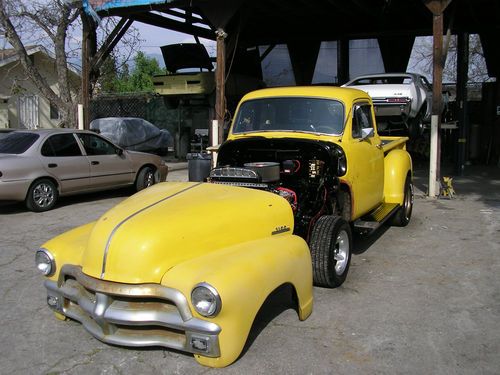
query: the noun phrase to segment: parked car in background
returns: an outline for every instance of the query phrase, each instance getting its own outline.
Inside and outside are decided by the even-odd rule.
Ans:
[[[141,118],[129,117],[108,117],[93,120],[90,124],[90,129],[102,135],[121,147],[128,150],[152,153],[164,156],[168,151],[173,149],[173,138],[170,133],[164,129],[160,129],[151,123]]]
[[[124,150],[103,137],[91,132],[68,129],[45,129],[43,130],[19,130],[8,134],[0,139],[0,200],[9,201],[24,201],[28,209],[38,212],[49,210],[53,208],[59,196],[88,192],[133,185],[138,191],[166,179],[168,168],[160,156]]]
[[[389,132],[401,125],[406,128],[411,138],[416,137],[421,134],[424,128],[424,123],[430,122],[432,99],[432,87],[424,76],[412,73],[386,73],[382,74],[364,75],[351,80],[342,86],[359,89],[368,93],[372,98],[376,116],[379,124],[379,130]]]

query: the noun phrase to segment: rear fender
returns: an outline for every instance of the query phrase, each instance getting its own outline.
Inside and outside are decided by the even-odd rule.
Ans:
[[[298,297],[299,318],[304,321],[312,312],[312,268],[309,248],[303,239],[295,235],[282,234],[229,247],[202,257],[182,263],[166,273],[162,280],[162,284],[180,290],[188,300],[194,317],[215,323],[220,327],[219,341],[221,357],[210,358],[195,354],[196,360],[203,365],[213,367],[224,367],[235,361],[241,353],[257,313],[269,295],[282,284],[292,284]],[[205,282],[213,286],[218,292],[222,301],[222,309],[216,317],[208,318],[201,316],[192,308],[190,295],[194,286],[201,282]]]
[[[385,203],[393,203],[402,204],[404,199],[405,188],[405,183],[407,175],[410,174],[410,178],[412,175],[412,163],[410,155],[407,151],[399,149],[393,149],[385,156],[384,163],[384,191]]]

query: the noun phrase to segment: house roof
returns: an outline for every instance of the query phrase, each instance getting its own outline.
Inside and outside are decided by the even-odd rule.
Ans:
[[[9,64],[15,62],[19,60],[18,54],[16,50],[12,48],[7,49],[0,49],[0,68]],[[32,46],[26,46],[26,51],[29,56],[36,55],[34,54],[40,53],[44,55],[51,60],[55,60],[54,54],[41,45],[36,45]],[[68,70],[77,75],[80,76],[81,74],[78,70],[68,65]]]

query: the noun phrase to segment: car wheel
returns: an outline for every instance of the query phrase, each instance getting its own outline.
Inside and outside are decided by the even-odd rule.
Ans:
[[[410,222],[412,211],[414,198],[413,189],[413,185],[411,182],[410,176],[407,176],[405,183],[405,190],[403,203],[402,205],[395,214],[392,220],[392,225],[402,227],[406,226]]]
[[[340,286],[345,280],[349,269],[351,258],[351,250],[352,238],[350,226],[345,220],[337,216],[326,215],[319,218],[313,228],[310,241],[310,246],[313,269],[313,280],[315,285],[332,288]]]
[[[142,168],[139,172],[137,176],[136,185],[136,190],[139,191],[144,189],[153,185],[157,182],[156,179],[155,172],[154,168],[147,166]]]
[[[58,191],[55,184],[51,180],[47,179],[41,179],[34,182],[29,188],[25,202],[27,208],[32,211],[36,212],[40,212],[47,211],[53,208],[57,200],[58,196]]]

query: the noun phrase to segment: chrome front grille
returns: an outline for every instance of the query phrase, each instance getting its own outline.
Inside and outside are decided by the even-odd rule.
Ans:
[[[212,357],[220,356],[218,337],[221,328],[213,323],[193,317],[186,299],[179,291],[156,284],[147,284],[131,285],[99,280],[84,274],[79,266],[65,265],[61,270],[58,283],[48,280],[44,283],[48,292],[48,299],[59,302],[49,304],[54,310],[82,323],[86,330],[101,341],[118,345],[139,347],[146,346],[161,346]],[[193,345],[200,340],[207,345]]]

